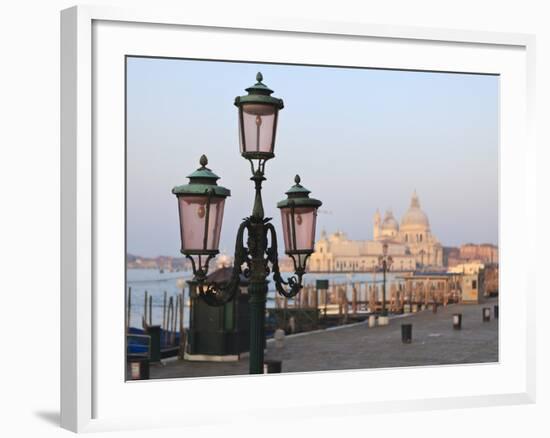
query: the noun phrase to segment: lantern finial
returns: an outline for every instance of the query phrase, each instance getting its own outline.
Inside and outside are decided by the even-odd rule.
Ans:
[[[258,72],[256,76],[257,83],[258,82],[262,82],[263,78],[263,76],[261,72]]]
[[[300,184],[301,180],[300,176],[298,175],[296,175],[294,179],[294,180],[296,184]]]
[[[199,162],[202,167],[206,167],[207,163],[208,165],[208,160],[206,155],[203,154],[200,158]]]

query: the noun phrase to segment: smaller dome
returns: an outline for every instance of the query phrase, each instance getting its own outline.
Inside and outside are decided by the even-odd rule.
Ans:
[[[231,267],[232,263],[232,261],[231,257],[224,253],[221,253],[217,258],[217,268],[219,269],[224,268]]]
[[[338,241],[347,240],[347,236],[341,231],[339,230],[329,236],[329,241]]]
[[[388,210],[385,215],[384,219],[382,223],[382,230],[393,230],[398,231],[399,227],[399,225],[397,221],[394,217],[392,211]]]

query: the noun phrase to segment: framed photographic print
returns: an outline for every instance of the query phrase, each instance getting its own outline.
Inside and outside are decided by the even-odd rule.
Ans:
[[[534,243],[534,147],[531,136],[533,40],[531,36],[352,24],[205,17],[77,6],[62,13],[62,427],[84,431],[202,424],[210,414],[201,408],[214,398],[225,409],[216,416],[221,424],[237,415],[259,419],[277,405],[282,414],[314,416],[531,402],[534,397],[534,315],[528,306],[534,274],[522,256]],[[270,399],[270,404],[257,403],[261,393]]]

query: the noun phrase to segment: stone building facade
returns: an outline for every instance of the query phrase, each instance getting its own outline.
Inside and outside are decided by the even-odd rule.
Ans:
[[[477,244],[469,243],[460,246],[460,258],[463,260],[474,260],[479,261],[485,263],[494,264],[498,264],[499,259],[498,248],[496,245],[488,244]]]
[[[410,207],[401,219],[400,225],[391,211],[387,211],[383,219],[378,211],[374,214],[373,225],[373,240],[358,241],[349,239],[344,233],[339,231],[328,236],[324,231],[315,245],[315,251],[312,255],[308,264],[311,272],[360,272],[373,271],[378,264],[378,259],[383,253],[383,245],[388,244],[388,255],[392,255],[393,261],[392,271],[410,271],[422,267],[438,268],[443,266],[443,248],[437,239],[431,232],[428,217],[420,208],[420,201],[415,191],[411,199]]]

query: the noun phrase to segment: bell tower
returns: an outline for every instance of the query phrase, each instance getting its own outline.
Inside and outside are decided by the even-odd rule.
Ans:
[[[381,216],[379,210],[377,209],[374,215],[373,224],[373,239],[377,241],[380,237],[381,233]]]

